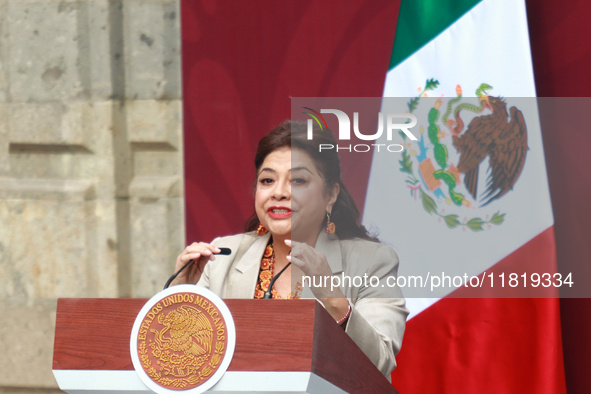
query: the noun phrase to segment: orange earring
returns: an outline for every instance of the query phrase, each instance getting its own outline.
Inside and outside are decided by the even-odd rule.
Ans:
[[[325,232],[328,234],[335,234],[336,230],[336,226],[335,225],[330,219],[330,213],[327,212],[327,216],[326,227]]]
[[[260,237],[261,236],[267,233],[269,231],[261,224],[260,223],[257,229],[257,233]]]

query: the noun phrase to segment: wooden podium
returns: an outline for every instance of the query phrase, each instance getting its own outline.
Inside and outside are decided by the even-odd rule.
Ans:
[[[242,300],[224,299],[233,316],[236,328],[236,348],[231,364],[222,378],[210,391],[219,393],[256,392],[321,393],[364,392],[396,393],[393,387],[339,326],[334,321],[321,305],[314,300]],[[151,392],[140,379],[133,367],[129,347],[131,331],[136,316],[147,300],[143,299],[58,299],[54,348],[53,371],[60,388],[69,393],[101,393],[106,392],[143,393]]]

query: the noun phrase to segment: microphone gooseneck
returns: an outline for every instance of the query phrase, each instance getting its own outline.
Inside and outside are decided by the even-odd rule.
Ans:
[[[269,284],[269,286],[267,290],[264,294],[264,295],[263,299],[272,299],[272,295],[271,293],[273,286],[275,282],[281,275],[291,264],[291,262],[288,262],[288,263],[278,274],[273,277]]]
[[[187,267],[194,262],[194,259],[191,259],[178,271],[175,273],[169,278],[164,286],[163,290],[167,289],[170,285],[173,280]]]

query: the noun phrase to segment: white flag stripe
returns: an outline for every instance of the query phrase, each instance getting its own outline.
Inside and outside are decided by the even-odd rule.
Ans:
[[[524,0],[484,0],[416,53],[387,74],[384,97],[412,97],[418,94],[417,88],[424,86],[426,80],[432,78],[440,82],[439,87],[428,93],[430,97],[445,96],[444,100],[455,97],[457,84],[462,85],[463,97],[474,97],[476,89],[484,82],[494,87],[488,93],[492,96],[502,96],[508,101],[507,109],[514,105],[523,112],[527,127],[529,148],[523,169],[512,191],[485,207],[457,214],[469,217],[491,215],[498,211],[505,214],[505,222],[479,232],[464,231],[460,228],[450,229],[435,216],[425,211],[419,199],[415,201],[405,183],[408,174],[400,172],[400,156],[386,152],[374,152],[363,221],[366,226],[377,226],[380,230],[380,238],[393,245],[401,260],[399,276],[424,275],[428,272],[450,275],[477,275],[497,263],[553,224],[537,107],[534,99],[535,91]],[[416,300],[408,298],[411,313],[416,314],[438,299]],[[419,104],[416,114],[427,133],[426,115],[430,107]],[[444,141],[450,151],[449,162],[458,164],[456,154],[449,134]],[[486,160],[480,166],[479,191],[485,190],[485,169],[488,164]],[[405,111],[398,100],[395,108],[388,108],[388,100],[384,100],[383,113]],[[438,200],[438,209],[447,208],[452,212],[458,208]],[[451,291],[442,289],[429,296],[442,298]],[[466,112],[465,119],[467,125],[471,119]],[[417,294],[407,289],[405,295]]]
[[[434,78],[440,81],[443,91],[454,92],[458,80],[465,86],[477,86],[482,82],[482,78],[489,78],[487,82],[495,88],[494,92],[502,92],[503,97],[535,97],[535,89],[525,6],[524,0],[483,0],[435,38],[387,74],[384,91],[384,97],[408,97],[416,94],[417,83],[423,84],[425,77]],[[473,91],[468,91],[466,95],[473,95]]]

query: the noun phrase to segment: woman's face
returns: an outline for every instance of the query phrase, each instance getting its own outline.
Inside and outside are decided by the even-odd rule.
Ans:
[[[257,177],[257,184],[255,198],[255,209],[260,222],[268,229],[275,238],[292,238],[299,241],[308,242],[313,246],[321,228],[326,212],[331,211],[338,194],[338,185],[329,193],[325,193],[324,180],[318,171],[311,157],[304,151],[297,149],[282,148],[271,153],[265,158]]]

